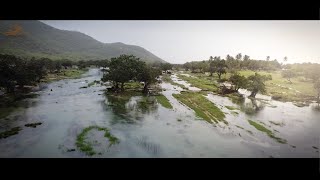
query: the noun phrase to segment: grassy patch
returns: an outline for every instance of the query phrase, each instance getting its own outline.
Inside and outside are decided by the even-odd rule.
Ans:
[[[26,127],[29,127],[36,128],[37,126],[43,124],[40,122],[36,123],[33,123],[25,124]]]
[[[109,146],[109,147],[119,142],[118,138],[117,138],[111,134],[107,128],[96,126],[90,126],[86,128],[77,136],[76,142],[76,146],[87,155],[91,156],[95,154],[97,154],[96,153],[93,148],[91,144],[92,143],[86,142],[86,137],[89,131],[95,129],[99,131],[105,131],[104,137],[108,138],[110,143]]]
[[[257,73],[264,75],[268,75],[268,74],[272,75],[272,80],[266,82],[266,86],[267,94],[271,96],[275,99],[281,101],[306,101],[315,100],[316,94],[316,92],[311,81],[301,81],[301,76],[296,77],[291,79],[292,83],[289,83],[286,79],[282,77],[281,72],[281,71],[268,72],[264,71],[260,71]],[[253,71],[246,70],[248,71],[240,71],[239,73],[247,77],[251,75],[255,75]],[[229,72],[228,74],[228,78],[230,76]]]
[[[238,110],[240,109],[232,106],[225,106],[227,109],[232,110]]]
[[[173,108],[169,101],[165,96],[161,94],[162,95],[159,95],[155,96],[158,102],[164,107],[169,109],[173,109]]]
[[[64,69],[60,71],[62,72],[56,73],[48,73],[46,77],[41,81],[46,82],[51,82],[57,80],[65,79],[72,78],[70,79],[80,78],[82,74],[84,74],[89,69]]]
[[[21,129],[22,131],[22,128],[20,127],[15,127],[7,131],[3,132],[0,133],[0,139],[9,137],[10,136],[18,134]]]
[[[173,94],[173,96],[187,106],[195,111],[196,115],[202,118],[210,123],[214,122],[217,123],[220,121],[225,122],[223,123],[228,124],[228,122],[224,120],[225,116],[223,112],[213,103],[204,97],[202,94],[198,93],[188,92],[184,92],[186,93],[177,94]]]
[[[144,86],[142,85],[138,82],[129,82],[124,84],[125,89],[130,89],[139,90]]]
[[[264,132],[270,137],[274,139],[278,142],[284,144],[287,142],[285,139],[281,139],[281,138],[275,136],[272,131],[266,128],[260,124],[251,120],[248,120],[248,122],[258,130]]]
[[[203,91],[207,91],[218,92],[218,85],[214,82],[213,78],[211,81],[209,76],[200,76],[196,78],[194,77],[189,77],[182,75],[177,75],[179,78],[183,80],[188,82],[189,83],[193,86],[202,89]]]
[[[240,114],[236,111],[231,111],[231,114],[236,115]]]

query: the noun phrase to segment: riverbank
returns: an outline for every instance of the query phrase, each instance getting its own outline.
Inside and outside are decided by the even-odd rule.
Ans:
[[[298,106],[305,106],[309,105],[312,101],[316,101],[316,92],[311,81],[307,81],[300,77],[296,77],[291,79],[292,84],[286,79],[282,77],[280,71],[268,72],[262,71],[257,72],[263,75],[272,75],[272,80],[266,82],[266,91],[265,95],[271,96],[272,99],[277,100],[283,102],[292,102]],[[218,88],[217,87],[217,82],[218,78],[216,74],[213,74],[213,76],[209,76],[208,74],[198,73],[192,73],[189,71],[183,71],[183,73],[178,73],[178,77],[186,81],[194,86],[202,89],[211,91],[217,93]],[[248,71],[239,71],[240,74],[246,77],[254,74],[256,72],[246,70]],[[227,79],[232,75],[228,73],[224,75],[221,77]]]
[[[48,73],[47,76],[40,82],[46,82],[46,83],[59,80],[66,79],[75,79],[81,77],[81,75],[88,71],[88,69],[64,69],[57,73]]]
[[[37,90],[35,89],[39,89],[39,84],[35,86],[26,86],[22,89],[17,88],[15,92],[13,93],[3,93],[0,97],[0,119],[4,118],[14,111],[16,109],[22,106],[20,102],[21,101],[25,99],[32,98],[36,97],[38,95],[30,92],[35,91]],[[49,83],[60,80],[65,79],[74,79],[79,78],[85,73],[89,70],[87,69],[64,69],[57,73],[48,73],[46,77],[40,82],[43,83]]]

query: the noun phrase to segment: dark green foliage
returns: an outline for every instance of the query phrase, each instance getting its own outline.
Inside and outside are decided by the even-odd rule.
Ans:
[[[21,130],[23,129],[19,127],[15,127],[7,131],[3,132],[0,133],[0,139],[9,137],[10,136],[18,134],[20,130]]]
[[[248,81],[246,77],[239,74],[240,73],[234,73],[236,74],[232,74],[229,79],[230,83],[231,81],[234,87],[234,90],[237,91],[241,88],[246,88],[248,84]]]
[[[148,92],[148,86],[153,83],[156,82],[156,77],[160,75],[162,73],[161,72],[157,67],[153,67],[149,65],[132,55],[128,56],[129,55],[122,55],[116,58],[112,58],[110,62],[109,63],[109,68],[104,75],[102,79],[102,81],[111,81],[113,85],[113,89],[114,91],[118,91],[119,89],[124,92],[124,84],[130,81],[136,81],[143,82],[144,84],[143,92]]]
[[[266,128],[262,125],[254,121],[250,120],[248,120],[249,124],[253,126],[258,130],[264,132],[270,137],[274,139],[278,142],[284,144],[288,143],[287,142],[286,140],[275,136],[272,131]]]
[[[119,143],[119,139],[111,134],[107,128],[96,126],[90,126],[86,128],[77,136],[76,142],[76,146],[87,155],[91,156],[95,154],[97,154],[96,153],[93,148],[90,142],[86,142],[86,137],[89,131],[95,129],[99,131],[105,131],[104,137],[108,138],[109,140],[109,147],[115,144]]]
[[[254,98],[258,92],[265,93],[266,91],[265,81],[272,80],[272,79],[271,75],[267,76],[265,75],[261,75],[257,73],[254,74],[256,75],[252,75],[247,78],[248,80],[248,90],[252,91],[250,97],[253,97]]]

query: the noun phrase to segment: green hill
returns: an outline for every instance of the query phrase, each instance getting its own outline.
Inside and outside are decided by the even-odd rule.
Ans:
[[[53,59],[58,59],[65,58],[75,60],[107,59],[118,56],[122,54],[132,54],[147,62],[166,62],[142,47],[120,43],[103,43],[96,40],[89,36],[79,32],[63,30],[60,30],[35,20],[14,21],[0,20],[0,53],[12,54],[17,56],[40,57],[47,57]]]

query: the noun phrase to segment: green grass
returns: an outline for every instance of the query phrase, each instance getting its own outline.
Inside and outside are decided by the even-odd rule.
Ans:
[[[178,75],[180,74],[176,75],[181,79],[189,83],[193,86],[202,89],[204,91],[208,91],[217,92],[218,90],[218,85],[214,82],[213,78],[212,78],[208,76],[198,76],[197,78],[193,77],[189,77],[182,75]]]
[[[62,72],[56,73],[48,73],[46,77],[41,81],[46,82],[50,82],[63,79],[73,79],[80,78],[82,74],[84,74],[89,69],[64,69],[60,71]]]
[[[278,142],[284,144],[288,142],[286,140],[275,136],[272,131],[266,128],[262,125],[258,123],[251,120],[248,120],[249,124],[255,127],[256,129],[265,133],[271,138],[275,139]]]
[[[160,95],[155,96],[158,102],[159,103],[164,107],[169,109],[173,109],[173,107],[170,103],[168,99],[163,95],[162,94]]]
[[[240,114],[239,113],[235,111],[231,111],[231,114],[236,115]]]
[[[90,126],[86,128],[77,136],[76,142],[76,146],[83,152],[87,155],[90,156],[95,155],[96,153],[93,148],[91,144],[92,143],[86,142],[86,140],[88,132],[94,129],[98,130],[99,131],[105,131],[104,137],[108,138],[110,143],[109,146],[109,147],[115,144],[119,143],[119,142],[118,138],[117,138],[111,134],[107,128],[96,126]]]
[[[144,86],[142,85],[138,82],[129,82],[124,84],[124,88],[128,90],[130,89],[131,90],[138,90],[142,88]]]
[[[238,110],[240,109],[232,106],[225,106],[227,109],[232,110]]]
[[[316,98],[316,91],[313,87],[313,86],[312,82],[308,81],[304,82],[300,80],[301,76],[296,77],[291,79],[292,83],[288,83],[287,79],[283,78],[280,71],[267,72],[265,71],[258,71],[258,73],[264,75],[269,75],[269,73],[272,77],[272,81],[267,81],[266,84],[267,95],[273,96],[274,99],[281,101],[306,101],[315,100]],[[247,77],[251,75],[254,75],[255,72],[248,70],[246,71],[239,71],[240,74],[245,76]],[[230,77],[230,74],[228,72],[227,77]],[[300,93],[296,92],[295,90],[302,92]]]
[[[225,122],[223,123],[228,124],[228,123],[225,119],[224,121],[225,116],[223,112],[213,103],[204,97],[202,94],[198,93],[188,92],[184,92],[186,93],[177,94],[173,94],[173,98],[174,97],[181,102],[187,106],[195,111],[196,115],[202,118],[208,122],[211,123],[215,122],[216,124],[220,121]]]
[[[171,79],[170,75],[165,74],[165,75],[162,76],[162,80],[165,82],[169,83],[175,86],[177,86],[183,89],[189,89],[187,88],[183,85],[175,82]]]
[[[15,127],[7,131],[3,132],[0,133],[0,139],[9,137],[13,135],[15,135],[19,133],[20,130],[21,132],[22,128],[20,127]]]

